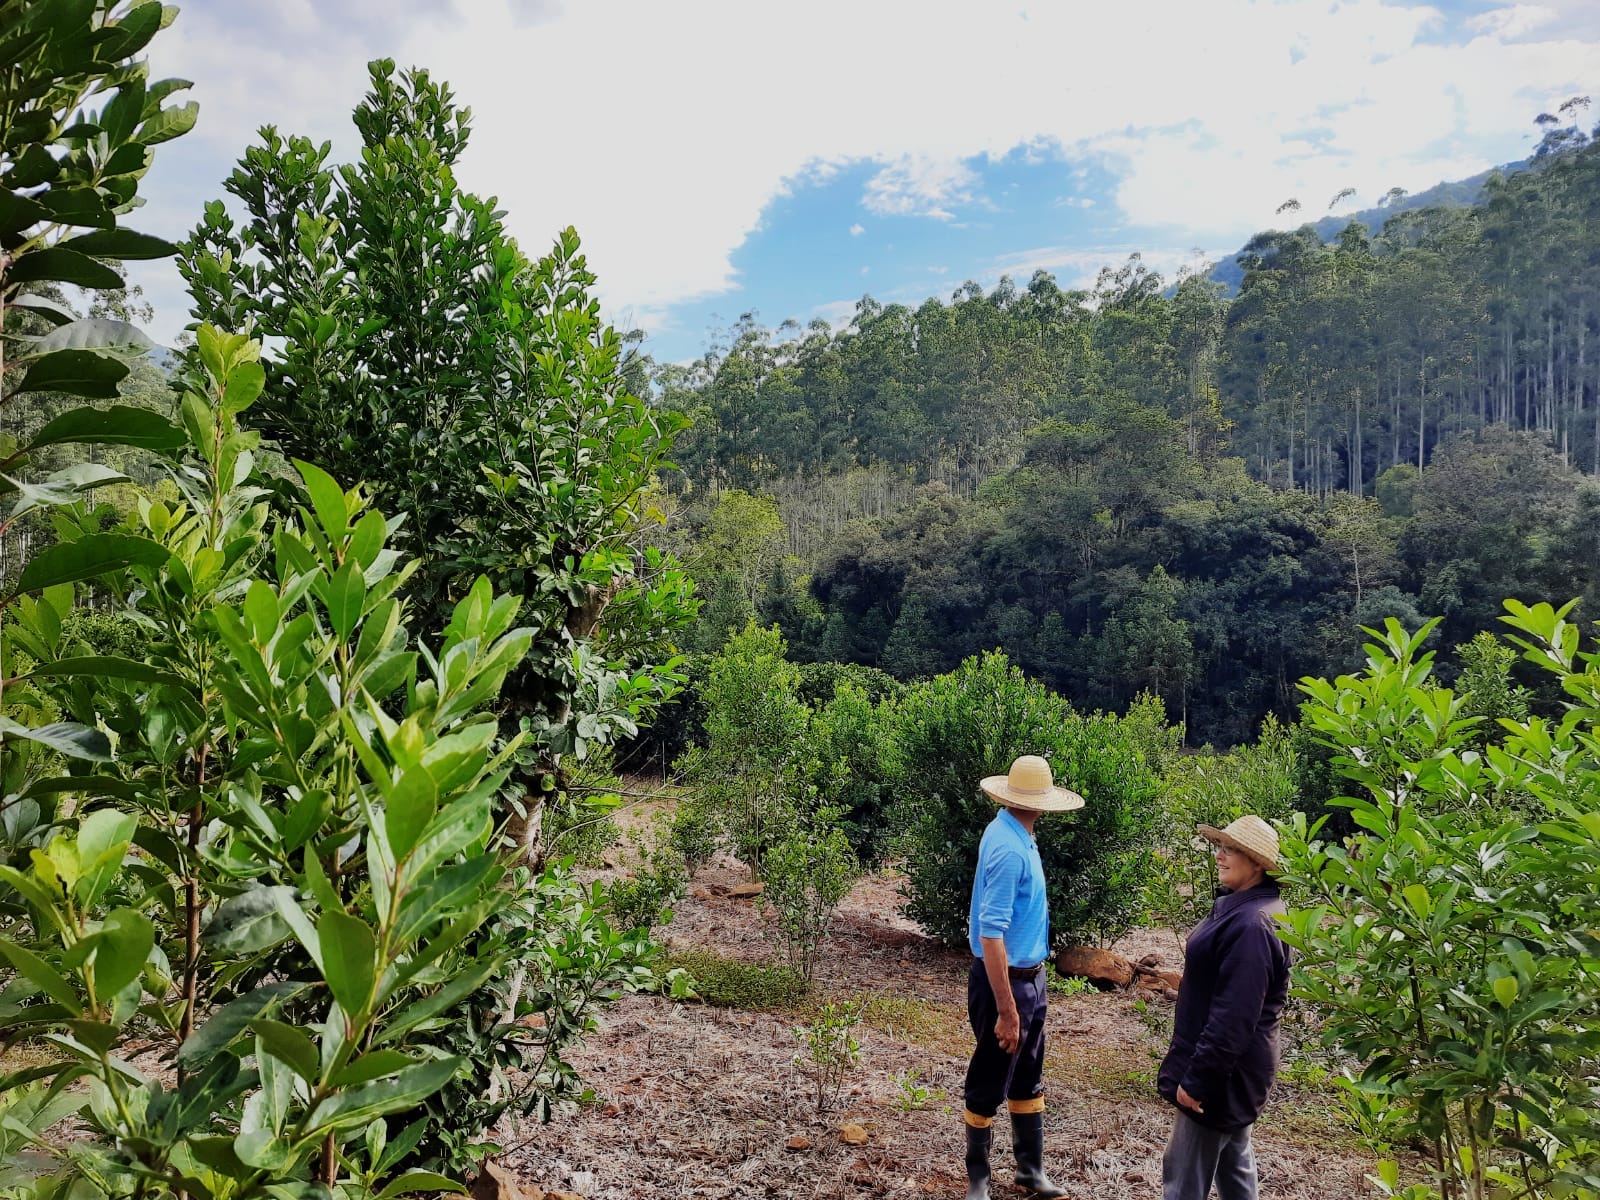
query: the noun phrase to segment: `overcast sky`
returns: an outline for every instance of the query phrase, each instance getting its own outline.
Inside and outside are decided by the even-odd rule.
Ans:
[[[1312,219],[1346,186],[1364,208],[1394,185],[1414,191],[1526,155],[1535,139],[1532,117],[1577,93],[1600,93],[1600,0],[1412,4],[1390,0],[1123,0],[1008,3],[968,0],[364,0],[187,0],[175,25],[152,44],[153,72],[193,79],[202,115],[194,133],[160,148],[137,226],[174,238],[188,231],[261,124],[333,140],[337,158],[355,152],[349,113],[364,91],[367,60],[384,55],[444,77],[474,114],[472,143],[460,173],[468,189],[498,197],[526,251],[540,253],[563,225],[577,225],[613,318],[645,329],[658,359],[693,358],[715,328],[752,309],[769,325],[788,317],[843,319],[861,294],[910,301],[1042,267],[1075,284],[1135,249],[1166,271],[1193,255],[1234,249],[1292,196]],[[184,295],[171,265],[149,264],[134,271],[158,309],[154,333],[169,343],[187,319]]]

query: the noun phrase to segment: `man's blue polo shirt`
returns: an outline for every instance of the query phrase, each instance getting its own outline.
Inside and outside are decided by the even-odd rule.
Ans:
[[[1036,841],[1008,809],[1002,808],[983,834],[974,882],[969,922],[969,942],[973,955],[982,957],[981,937],[1003,937],[1009,966],[1033,967],[1045,959],[1048,948],[1048,911],[1042,862]]]

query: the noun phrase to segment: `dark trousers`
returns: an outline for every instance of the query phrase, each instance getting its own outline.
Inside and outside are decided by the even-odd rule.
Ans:
[[[1257,1175],[1249,1126],[1237,1131],[1223,1132],[1207,1128],[1181,1111],[1176,1114],[1174,1126],[1163,1159],[1163,1200],[1207,1200],[1214,1186],[1219,1200],[1257,1200]]]
[[[965,1079],[964,1100],[968,1114],[986,1120],[993,1117],[1003,1100],[1015,1111],[1041,1111],[1043,1090],[1041,1080],[1044,1055],[1047,1000],[1045,971],[1040,971],[1030,978],[1009,980],[1019,1015],[1020,1042],[1017,1052],[1011,1055],[1001,1048],[994,1032],[999,1010],[982,959],[975,959],[969,974],[968,1005],[970,1022],[977,1042]]]

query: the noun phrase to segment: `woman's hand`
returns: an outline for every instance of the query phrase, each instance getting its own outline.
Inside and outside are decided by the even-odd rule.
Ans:
[[[1203,1113],[1203,1106],[1180,1085],[1176,1094],[1177,1103],[1182,1107],[1196,1113]]]

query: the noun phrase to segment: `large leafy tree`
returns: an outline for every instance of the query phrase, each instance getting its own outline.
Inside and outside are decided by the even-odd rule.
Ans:
[[[392,61],[371,66],[371,91],[354,113],[363,148],[358,162],[334,168],[328,148],[266,128],[225,185],[244,208],[239,224],[215,201],[181,255],[199,317],[266,334],[282,349],[268,364],[268,394],[256,419],[264,435],[286,452],[370,485],[379,504],[407,515],[399,537],[420,564],[411,595],[424,611],[438,611],[481,571],[518,597],[537,636],[527,666],[508,687],[509,718],[520,718],[534,735],[532,790],[557,788],[559,759],[628,734],[675,686],[670,636],[693,612],[685,577],[639,539],[648,511],[645,487],[662,465],[682,419],[647,405],[625,386],[624,340],[602,319],[575,231],[562,232],[548,255],[531,261],[506,234],[493,203],[461,191],[453,173],[468,138],[470,113],[424,71],[397,73]]]

